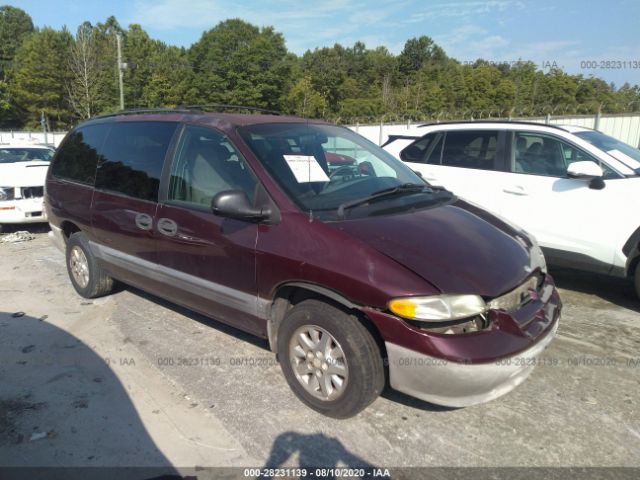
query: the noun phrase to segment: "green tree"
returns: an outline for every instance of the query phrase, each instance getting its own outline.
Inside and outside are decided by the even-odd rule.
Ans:
[[[552,68],[550,72],[544,75],[541,87],[536,93],[536,103],[540,109],[540,113],[544,113],[544,109],[552,109],[557,106],[564,105],[577,105],[576,95],[578,90],[578,82],[576,78],[569,75],[560,69]]]
[[[0,81],[0,127],[5,127],[11,125],[12,121],[15,121],[15,112],[12,104],[10,100],[9,89],[7,83],[1,80]]]
[[[346,47],[339,44],[307,51],[300,58],[287,51],[282,35],[270,27],[260,28],[238,19],[225,20],[204,34],[188,51],[152,39],[138,24],[122,29],[114,16],[102,23],[81,25],[74,40],[66,31],[43,30],[34,32],[31,18],[19,8],[0,7],[0,61],[13,65],[0,76],[0,122],[3,126],[38,123],[41,110],[60,125],[95,114],[116,111],[119,107],[118,69],[116,55],[116,34],[123,38],[123,60],[129,67],[123,72],[126,107],[155,107],[215,103],[235,104],[285,110],[305,116],[359,120],[406,118],[513,115],[520,116],[578,111],[582,113],[631,111],[640,109],[640,86],[624,84],[619,90],[601,79],[569,74],[555,67],[546,72],[529,61],[497,65],[482,59],[465,66],[450,57],[428,36],[408,39],[401,53],[395,57],[384,46],[369,50],[362,41]]]
[[[327,107],[327,102],[320,93],[313,88],[311,78],[307,76],[299,80],[292,88],[286,98],[287,111],[296,115],[304,117],[323,117]]]
[[[445,63],[448,58],[442,48],[433,42],[431,38],[427,36],[420,36],[422,37],[409,39],[405,44],[403,49],[398,58],[399,71],[405,75],[410,75],[420,70],[426,63]]]
[[[577,82],[577,86],[575,98],[577,103],[587,106],[590,106],[596,110],[601,109],[607,112],[614,112],[623,111],[624,107],[616,96],[614,91],[604,80],[596,78],[584,78],[580,76],[576,78]]]
[[[153,63],[159,59],[157,55],[161,47],[158,43],[151,39],[139,24],[132,24],[125,33],[124,37],[123,54],[123,61],[127,64],[127,68],[124,73],[124,87],[125,105],[127,108],[146,107],[144,96],[144,91],[151,80],[154,69],[158,66]]]
[[[380,98],[359,98],[355,99],[346,99],[340,103],[339,118],[343,121],[350,123],[354,123],[358,121],[371,121],[372,119],[381,117],[385,112],[385,108]]]
[[[231,19],[220,23],[212,29],[204,33],[199,41],[192,45],[188,53],[194,71],[193,86],[196,90],[198,103],[227,103],[279,109],[292,68],[283,36],[270,27],[260,29],[239,19]]]
[[[330,110],[334,112],[338,111],[340,101],[345,98],[344,82],[348,77],[346,55],[345,49],[341,46],[337,44],[330,48],[327,47],[305,52],[301,60],[303,72],[312,79],[313,87],[316,91],[320,92],[327,101]]]
[[[500,112],[502,116],[507,116],[510,111],[514,107],[517,93],[517,88],[514,82],[509,79],[501,78],[495,89],[494,107]]]
[[[142,103],[149,107],[173,107],[183,104],[193,103],[196,92],[191,89],[190,85],[193,80],[192,73],[185,51],[173,46],[167,46],[162,43],[158,43],[156,51],[150,59],[152,67],[151,74],[142,92]]]
[[[70,76],[67,61],[72,40],[72,36],[67,30],[57,31],[51,28],[46,27],[38,31],[34,32],[16,52],[14,64],[10,73],[10,86],[17,107],[23,116],[25,122],[30,128],[39,125],[41,112],[43,111],[52,128],[66,128],[73,122],[67,97],[67,87]]]
[[[10,6],[2,6],[0,9],[0,80],[6,80],[6,72],[14,58],[16,52],[28,35],[33,32],[34,28],[31,17],[25,12],[18,8]]]
[[[628,83],[624,83],[622,87],[616,92],[616,98],[618,102],[621,107],[621,111],[636,111],[640,110],[640,86],[638,85],[633,86]]]

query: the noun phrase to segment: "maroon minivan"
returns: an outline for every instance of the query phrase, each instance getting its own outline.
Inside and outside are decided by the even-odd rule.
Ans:
[[[95,118],[74,128],[59,147],[48,174],[45,198],[54,241],[65,252],[70,281],[81,296],[91,298],[109,293],[116,279],[268,340],[294,393],[308,406],[331,417],[346,418],[362,410],[380,394],[388,381],[392,388],[435,404],[460,407],[496,399],[524,381],[557,330],[562,305],[539,248],[529,234],[443,189],[430,186],[404,164],[349,129],[318,121],[284,116],[211,113],[187,110],[144,110]],[[332,169],[326,158],[354,159]]]

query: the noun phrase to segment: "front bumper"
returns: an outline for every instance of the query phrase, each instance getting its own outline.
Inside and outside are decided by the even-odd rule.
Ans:
[[[489,401],[509,392],[525,380],[539,361],[535,361],[554,337],[558,327],[562,304],[552,278],[546,274],[537,296],[513,313],[498,309],[491,309],[488,314],[490,325],[486,330],[465,334],[440,334],[419,328],[391,314],[370,308],[364,310],[382,336],[387,350],[390,384],[392,388],[435,404],[456,407],[463,407]]]
[[[44,210],[42,197],[32,199],[24,199],[8,200],[0,202],[0,224],[39,223],[47,222],[46,212]]]
[[[389,342],[385,343],[388,356],[391,387],[404,393],[435,404],[453,407],[465,407],[493,400],[511,391],[524,381],[533,371],[537,359],[554,337],[559,323],[556,321],[550,332],[528,349],[514,356],[503,358],[492,363],[474,364],[457,363],[419,353]]]

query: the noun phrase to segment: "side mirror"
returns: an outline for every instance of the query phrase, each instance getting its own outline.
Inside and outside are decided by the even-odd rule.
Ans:
[[[251,205],[245,192],[240,190],[228,190],[219,193],[212,198],[211,205],[211,209],[214,214],[222,217],[231,218],[255,222],[259,222],[269,218],[271,213],[269,209],[261,208],[256,208]]]
[[[579,161],[571,163],[568,167],[567,172],[568,177],[578,179],[587,180],[591,180],[595,178],[602,178],[604,174],[600,166],[596,163],[592,161]]]

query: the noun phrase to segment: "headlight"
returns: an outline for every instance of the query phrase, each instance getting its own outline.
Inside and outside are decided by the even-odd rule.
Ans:
[[[397,315],[407,319],[420,320],[434,322],[442,322],[461,319],[470,317],[484,313],[487,309],[486,303],[480,296],[474,295],[453,295],[446,294],[426,297],[413,297],[399,298],[391,300],[388,305],[390,310]]]
[[[12,187],[0,187],[0,201],[10,200],[14,199],[15,193],[15,189]]]

